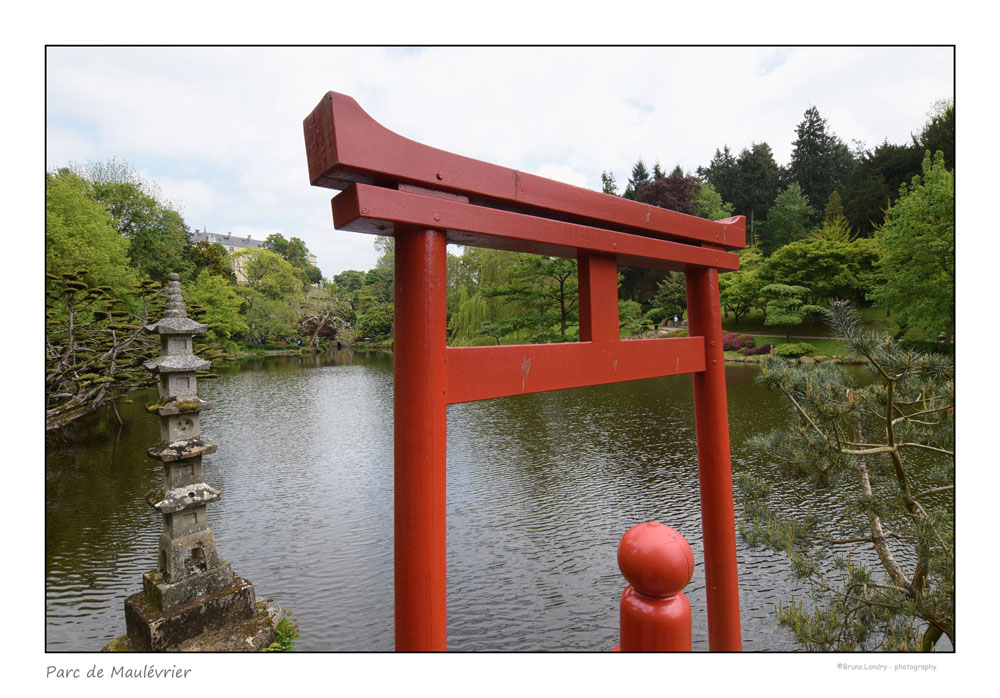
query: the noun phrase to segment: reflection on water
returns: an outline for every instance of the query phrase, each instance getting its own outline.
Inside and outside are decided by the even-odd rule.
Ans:
[[[625,530],[636,523],[658,519],[683,533],[694,550],[697,570],[687,592],[693,608],[695,650],[708,650],[691,380],[680,376],[456,405],[448,410],[448,642],[452,650],[608,650],[618,642],[618,598],[625,583],[616,566],[616,545]],[[272,597],[296,614],[302,636],[298,649],[318,651],[387,651],[393,648],[392,539],[392,380],[390,355],[339,353],[332,357],[290,357],[242,363],[199,385],[200,395],[216,404],[201,416],[203,437],[219,444],[218,453],[204,458],[206,482],[223,491],[223,498],[208,509],[220,552],[239,575],[254,581],[258,595]],[[94,419],[90,439],[50,445],[46,457],[47,649],[93,651],[124,631],[123,599],[141,589],[141,572],[154,566],[160,522],[142,498],[160,479],[159,466],[143,453],[159,436],[157,419],[142,410],[152,392],[121,408],[128,426],[120,430]],[[795,650],[796,644],[774,619],[774,602],[804,593],[783,556],[738,545],[745,650]],[[734,471],[764,468],[742,448],[745,438],[784,413],[777,398],[753,384],[756,368],[727,366]],[[795,491],[780,493],[789,509],[803,505]]]

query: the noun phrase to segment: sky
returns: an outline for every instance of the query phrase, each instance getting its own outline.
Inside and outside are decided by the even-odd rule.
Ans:
[[[789,164],[796,127],[809,107],[816,106],[831,131],[848,144],[905,143],[924,126],[934,103],[954,96],[954,53],[952,47],[314,47],[47,47],[45,54],[45,168],[117,159],[128,162],[181,211],[190,228],[263,239],[273,232],[305,241],[327,279],[346,269],[371,269],[377,257],[371,236],[333,230],[329,201],[336,191],[309,186],[301,122],[328,90],[349,94],[377,121],[403,136],[444,150],[599,191],[601,171],[612,171],[621,191],[636,160],[693,173],[726,144],[735,153],[756,143],[768,142],[779,165]]]

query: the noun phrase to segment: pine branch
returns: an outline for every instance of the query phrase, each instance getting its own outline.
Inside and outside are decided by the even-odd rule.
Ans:
[[[923,497],[942,492],[952,490],[954,489],[954,485],[948,485],[930,489],[914,495],[911,497],[915,500]]]

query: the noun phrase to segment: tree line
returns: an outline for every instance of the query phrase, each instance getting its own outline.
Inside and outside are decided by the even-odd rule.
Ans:
[[[181,210],[127,163],[114,159],[104,162],[74,165],[46,173],[46,279],[45,283],[46,429],[58,428],[151,381],[141,363],[159,352],[159,342],[141,330],[162,311],[162,288],[169,273],[179,273],[189,313],[208,325],[205,342],[214,356],[236,351],[248,343],[281,340],[317,344],[325,337],[334,337],[341,303],[325,286],[319,269],[308,262],[309,253],[301,238],[271,234],[258,249],[244,249],[230,254],[221,244],[193,242]],[[245,283],[237,283],[236,265],[245,277]]]
[[[734,155],[727,144],[693,174],[676,167],[667,174],[656,161],[651,171],[637,159],[621,197],[715,220],[739,213],[747,216],[749,245],[740,252],[740,270],[719,275],[723,310],[737,321],[757,313],[766,324],[785,331],[819,314],[828,299],[839,298],[892,311],[904,337],[919,339],[951,337],[954,331],[954,107],[941,102],[911,143],[847,147],[812,106],[796,127],[790,163],[780,166],[767,143],[754,143]],[[327,281],[310,262],[302,239],[273,234],[258,248],[229,253],[222,245],[193,241],[180,209],[125,162],[114,160],[71,166],[46,173],[47,370],[55,403],[77,400],[86,387],[102,396],[83,403],[103,403],[131,387],[121,364],[124,346],[141,355],[142,333],[128,334],[151,312],[152,288],[163,283],[168,272],[180,273],[186,301],[210,328],[207,339],[230,353],[248,344],[305,343],[312,346],[336,338],[391,344],[393,321],[393,240],[377,237],[378,262],[371,270],[345,270]],[[579,337],[576,261],[468,247],[448,254],[448,341],[454,345],[573,341]],[[684,316],[686,301],[682,273],[621,267],[619,309],[622,336],[636,336],[670,318]],[[620,195],[613,174],[600,174],[604,193]],[[237,284],[234,268],[238,264],[245,280]],[[95,356],[81,363],[78,354]]]
[[[641,158],[635,162],[623,192],[610,172],[601,172],[603,192],[713,220],[741,213],[747,217],[748,247],[740,252],[740,270],[719,275],[723,311],[737,322],[751,314],[790,337],[791,328],[820,316],[830,298],[849,300],[860,306],[873,305],[893,314],[902,338],[937,341],[954,335],[954,107],[949,103],[935,104],[929,119],[908,144],[882,143],[870,149],[856,141],[851,149],[831,131],[816,107],[809,107],[795,130],[790,164],[779,166],[768,143],[753,143],[734,156],[727,144],[693,174],[676,167],[668,175],[657,161],[650,170]],[[570,341],[578,338],[576,261],[472,248],[448,254],[448,298],[449,342],[456,345],[537,341]],[[686,302],[682,273],[620,267],[619,312],[623,337],[647,331],[667,318],[684,317]],[[392,341],[391,241],[381,241],[379,263],[369,272],[348,271],[331,280],[350,301],[359,336],[382,342]]]

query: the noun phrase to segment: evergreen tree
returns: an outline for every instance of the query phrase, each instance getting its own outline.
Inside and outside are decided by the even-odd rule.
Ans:
[[[864,358],[871,370],[862,380],[835,364],[801,367],[768,360],[758,381],[784,396],[793,416],[788,425],[753,439],[750,444],[783,471],[774,483],[740,476],[736,483],[744,514],[739,533],[751,545],[765,545],[788,555],[796,575],[811,582],[814,602],[808,607],[794,601],[777,606],[778,618],[806,649],[815,651],[932,650],[944,634],[955,648],[954,415],[954,366],[949,359],[904,351],[886,335],[865,332],[854,309],[842,302],[832,305],[831,326],[835,334],[846,337],[854,353]],[[846,515],[828,523],[809,515],[809,500],[801,502],[788,515],[778,515],[770,500],[789,490],[827,500],[841,498]]]
[[[687,300],[685,276],[683,272],[670,271],[658,285],[653,300],[653,307],[663,309],[665,318],[674,316],[683,317],[686,307]]]
[[[803,194],[798,182],[794,182],[775,198],[773,206],[769,210],[767,222],[760,227],[759,239],[761,250],[765,255],[770,255],[783,246],[808,236],[810,223],[814,213],[813,207],[809,205],[808,197]]]
[[[736,202],[739,186],[739,175],[736,159],[726,144],[721,152],[717,149],[708,167],[704,168],[699,167],[697,171],[700,178],[710,183],[725,201]]]
[[[834,190],[830,195],[824,211],[823,222],[825,223],[833,221],[844,216],[843,208],[840,195],[838,191]]]
[[[955,135],[954,106],[951,100],[942,100],[935,104],[930,111],[930,119],[919,135],[913,138],[914,143],[919,149],[921,154],[928,151],[934,153],[941,151],[944,159],[944,167],[950,171],[954,171],[955,163]]]
[[[652,182],[652,178],[641,157],[634,165],[625,191],[622,197],[634,200],[637,191],[648,184]]]
[[[819,202],[827,201],[833,190],[846,185],[853,168],[853,158],[849,148],[834,134],[828,131],[827,121],[821,117],[817,107],[810,107],[804,114],[804,118],[797,126],[790,167],[790,174],[800,185],[803,191],[810,201]]]
[[[755,239],[758,225],[767,218],[769,211],[780,191],[783,175],[781,168],[775,161],[770,146],[766,143],[753,144],[749,149],[742,150],[736,162],[737,174],[737,190],[732,200],[736,212],[746,216],[751,240]]]
[[[853,230],[862,236],[870,236],[882,221],[888,208],[899,196],[900,187],[921,173],[922,152],[917,146],[894,145],[885,141],[874,149],[862,153],[843,193],[844,214]]]
[[[617,185],[613,173],[609,171],[602,171],[601,175],[602,187],[602,191],[603,193],[617,196]]]
[[[825,221],[813,235],[813,237],[826,240],[844,243],[849,243],[852,238],[852,232],[846,217],[840,216],[832,220]]]
[[[821,226],[813,235],[818,238],[845,243],[851,242],[852,234],[850,224],[844,215],[840,197],[835,189],[831,194],[825,210]]]

